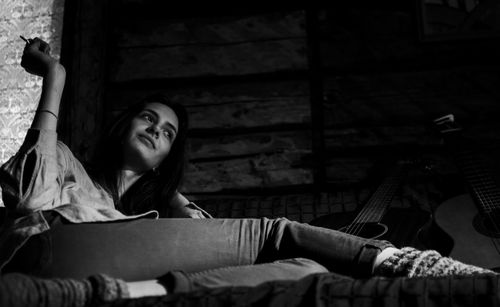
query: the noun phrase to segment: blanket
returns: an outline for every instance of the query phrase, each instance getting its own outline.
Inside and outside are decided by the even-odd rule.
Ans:
[[[191,292],[133,299],[122,299],[126,294],[126,286],[123,281],[114,279],[104,275],[92,276],[84,280],[58,279],[44,279],[16,273],[0,275],[0,306],[22,307],[39,306],[61,307],[72,306],[133,307],[158,306],[427,306],[500,306],[499,275],[479,274],[471,276],[419,277],[414,278],[402,277],[393,278],[375,277],[368,279],[354,279],[333,273],[323,273],[311,275],[297,281],[278,281],[264,283],[254,287],[230,287],[206,289]]]

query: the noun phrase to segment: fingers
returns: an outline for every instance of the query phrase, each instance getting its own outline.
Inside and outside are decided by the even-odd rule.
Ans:
[[[196,212],[191,214],[191,217],[195,219],[203,219],[205,218],[202,212],[197,210],[196,211]]]
[[[186,212],[188,217],[190,218],[197,219],[204,219],[203,213],[201,211],[188,208],[186,208]]]
[[[50,45],[44,41],[42,40],[40,40],[40,44],[39,49],[40,50],[45,53],[48,54],[50,53]]]
[[[21,37],[26,43],[25,49],[36,50],[38,50],[46,54],[50,54],[51,49],[49,44],[38,37],[36,37],[32,39],[28,39],[22,36]]]
[[[28,42],[25,44],[24,51],[25,55],[27,53],[31,53],[39,51],[40,45],[40,41],[42,40],[32,39],[27,39]]]

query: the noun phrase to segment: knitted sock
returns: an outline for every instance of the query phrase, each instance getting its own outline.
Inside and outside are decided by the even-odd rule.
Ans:
[[[375,275],[390,276],[422,277],[431,276],[436,277],[456,275],[467,276],[477,274],[498,274],[490,270],[471,265],[465,264],[448,257],[441,256],[438,252],[433,250],[421,251],[411,247],[405,247],[396,252],[391,256],[380,264],[375,270]]]
[[[11,273],[0,276],[0,306],[23,307],[35,306],[39,307],[94,306],[104,302],[110,302],[117,299],[128,297],[128,289],[126,284],[123,280],[111,278],[105,275],[95,275],[83,280],[67,279],[44,279],[17,273]]]

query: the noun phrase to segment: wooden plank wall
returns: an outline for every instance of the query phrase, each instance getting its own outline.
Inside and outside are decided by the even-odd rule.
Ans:
[[[492,40],[423,42],[418,37],[415,6],[397,1],[359,7],[350,3],[336,4],[335,8],[310,11],[300,8],[285,8],[277,10],[174,11],[158,2],[145,0],[116,0],[110,2],[103,28],[107,36],[105,98],[96,102],[105,114],[94,114],[99,125],[130,104],[152,92],[162,91],[187,107],[191,118],[190,161],[183,190],[187,194],[215,194],[286,190],[291,192],[310,189],[329,190],[369,184],[370,180],[381,181],[381,167],[389,161],[431,155],[446,171],[454,171],[443,154],[440,137],[431,128],[432,118],[453,112],[468,129],[467,133],[495,150],[499,147],[498,116],[500,109],[500,81],[497,45]],[[87,131],[73,130],[74,139],[89,140]],[[89,114],[82,114],[81,122],[89,122]],[[323,171],[324,177],[315,175]],[[319,141],[312,136],[322,136]]]
[[[327,181],[332,182],[361,182],[381,160],[431,156],[442,168],[441,172],[457,172],[445,160],[450,158],[443,152],[442,141],[432,127],[432,120],[452,112],[465,129],[464,134],[488,146],[488,150],[498,150],[500,133],[497,117],[500,113],[498,46],[494,43],[495,39],[426,42],[419,39],[418,32],[417,11],[413,4],[393,1],[382,4],[361,6],[341,4],[335,9],[320,11],[321,52],[324,74],[325,147],[328,156],[343,157],[359,171],[338,172],[339,168],[329,160],[327,166]]]
[[[251,14],[173,18],[158,17],[146,20],[132,8],[114,23],[112,47],[113,59],[109,74],[110,85],[106,105],[111,115],[151,92],[161,91],[186,107],[190,115],[190,161],[184,186],[184,193],[201,193],[307,185],[312,184],[312,169],[310,163],[312,152],[310,123],[311,119],[309,85],[306,72],[308,67],[304,10]]]

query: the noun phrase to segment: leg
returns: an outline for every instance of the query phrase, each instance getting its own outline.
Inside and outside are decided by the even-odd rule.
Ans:
[[[57,224],[49,231],[51,256],[38,275],[46,277],[71,278],[84,278],[90,275],[101,273],[131,281],[153,279],[169,271],[180,270],[187,272],[194,272],[229,266],[246,265],[253,264],[261,248],[271,225],[258,219],[161,219],[157,220],[141,219],[124,222],[73,224]]]
[[[88,279],[78,280],[44,279],[15,273],[0,275],[0,306],[41,306],[44,302],[53,306],[93,306],[107,302],[106,306],[167,306],[180,305],[207,306],[283,306],[446,306],[498,306],[500,302],[499,287],[499,275],[486,274],[471,276],[458,276],[418,278],[384,278],[376,277],[368,279],[358,280],[330,273],[312,275],[296,281],[282,280],[261,284],[254,287],[225,287],[200,289],[192,292],[158,296],[151,296],[126,302],[118,301],[114,304],[114,300],[130,297],[126,284],[122,281],[103,276],[94,276]]]
[[[286,219],[273,220],[273,227],[269,237],[266,241],[266,245],[258,258],[258,262],[266,262],[276,259],[280,259],[300,257],[311,259],[323,265],[331,271],[341,274],[356,277],[367,277],[372,275],[374,262],[378,254],[384,249],[393,245],[386,241],[372,240],[350,235],[333,230],[290,221]]]
[[[327,273],[328,271],[325,267],[311,260],[303,258],[294,258],[261,264],[240,266],[233,266],[193,273],[186,273],[179,271],[170,272],[160,279],[162,283],[169,293],[189,292],[204,289],[226,287],[251,287],[256,286],[265,282],[278,281],[297,281],[311,274],[320,273]]]
[[[453,276],[437,278],[386,278],[376,277],[368,279],[353,279],[331,273],[311,275],[297,281],[278,281],[262,284],[255,287],[228,287],[202,290],[153,298],[143,298],[136,302],[138,306],[178,304],[182,302],[188,302],[194,306],[236,306],[240,305],[253,306],[377,306],[498,306],[500,302],[498,291],[500,285],[498,276],[492,275],[483,275],[464,277]]]
[[[130,281],[154,279],[170,271],[182,270],[188,273],[229,266],[247,265],[291,258],[309,258],[338,273],[357,276],[370,275],[374,259],[381,250],[390,245],[386,242],[368,240],[335,231],[281,219],[272,220],[264,219],[171,219],[149,220],[144,219],[124,222],[73,224],[53,223],[52,229],[48,232],[49,242],[47,247],[50,251],[47,261],[41,265],[38,276],[66,278],[84,278],[90,275],[101,273]],[[32,251],[26,249],[17,256],[22,258],[22,254],[29,255]]]

